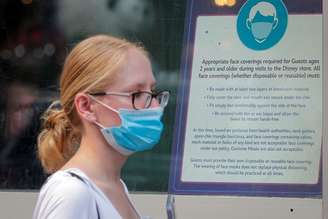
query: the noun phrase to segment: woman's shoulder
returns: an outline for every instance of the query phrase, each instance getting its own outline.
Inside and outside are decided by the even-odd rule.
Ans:
[[[66,196],[77,195],[80,199],[84,196],[90,197],[92,195],[89,187],[88,184],[83,181],[83,177],[78,174],[74,172],[68,171],[57,171],[57,172],[50,176],[46,182],[41,189],[40,194],[41,195],[45,193],[49,195],[49,194],[62,196]]]
[[[41,189],[38,200],[35,210],[35,214],[40,216],[35,216],[35,218],[51,218],[48,214],[56,215],[57,216],[52,218],[76,218],[78,216],[87,216],[92,215],[95,208],[95,200],[92,191],[86,183],[77,175],[72,174],[68,171],[58,171],[48,178],[48,179]],[[45,213],[47,217],[44,216]]]

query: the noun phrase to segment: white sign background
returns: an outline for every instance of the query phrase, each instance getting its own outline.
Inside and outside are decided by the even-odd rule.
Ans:
[[[236,24],[236,16],[199,16],[197,21],[188,110],[182,169],[181,182],[218,182],[316,184],[318,181],[321,151],[322,130],[322,15],[289,15],[288,26],[285,34],[279,43],[270,49],[262,51],[254,51],[247,48],[241,43],[235,30]],[[276,75],[269,79],[259,77],[264,74]],[[261,60],[260,64],[252,63],[248,60]],[[259,75],[254,77],[255,73]]]

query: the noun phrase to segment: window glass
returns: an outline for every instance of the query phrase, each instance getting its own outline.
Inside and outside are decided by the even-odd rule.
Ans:
[[[186,2],[173,0],[160,1],[156,0],[49,0],[45,1],[29,0],[2,0],[0,4],[0,110],[0,183],[0,189],[39,189],[47,176],[43,172],[36,155],[36,149],[37,135],[40,129],[40,117],[49,104],[58,97],[58,77],[61,71],[65,57],[75,44],[86,37],[103,33],[126,38],[132,41],[141,42],[149,52],[154,72],[158,84],[157,90],[167,89],[171,91],[171,97],[164,116],[165,129],[161,141],[154,150],[136,154],[130,157],[123,170],[122,176],[131,191],[150,191],[163,192],[167,191],[172,133],[174,123],[176,94],[180,64]]]

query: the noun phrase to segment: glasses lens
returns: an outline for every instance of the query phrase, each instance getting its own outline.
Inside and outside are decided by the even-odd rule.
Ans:
[[[133,94],[133,105],[135,109],[142,109],[149,108],[151,105],[153,95],[154,96],[159,105],[163,108],[167,105],[169,98],[169,92],[167,91],[163,91],[155,95],[148,92],[138,92]]]
[[[135,110],[136,109],[142,109],[147,108],[149,107],[151,103],[152,95],[150,93],[144,92],[136,92],[138,93],[134,93],[134,102],[133,102]]]
[[[158,94],[156,97],[157,100],[161,107],[163,108],[167,105],[169,98],[169,92],[167,91],[163,91],[159,93]]]

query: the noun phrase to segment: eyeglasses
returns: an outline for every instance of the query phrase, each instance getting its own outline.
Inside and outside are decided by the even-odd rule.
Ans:
[[[91,95],[96,96],[113,95],[120,96],[124,96],[128,97],[132,96],[132,102],[133,108],[137,110],[142,109],[146,109],[150,107],[153,99],[154,97],[162,108],[164,108],[167,104],[169,99],[170,93],[169,91],[161,91],[156,93],[145,91],[138,91],[136,92],[127,93],[119,92],[106,92],[88,93]]]

